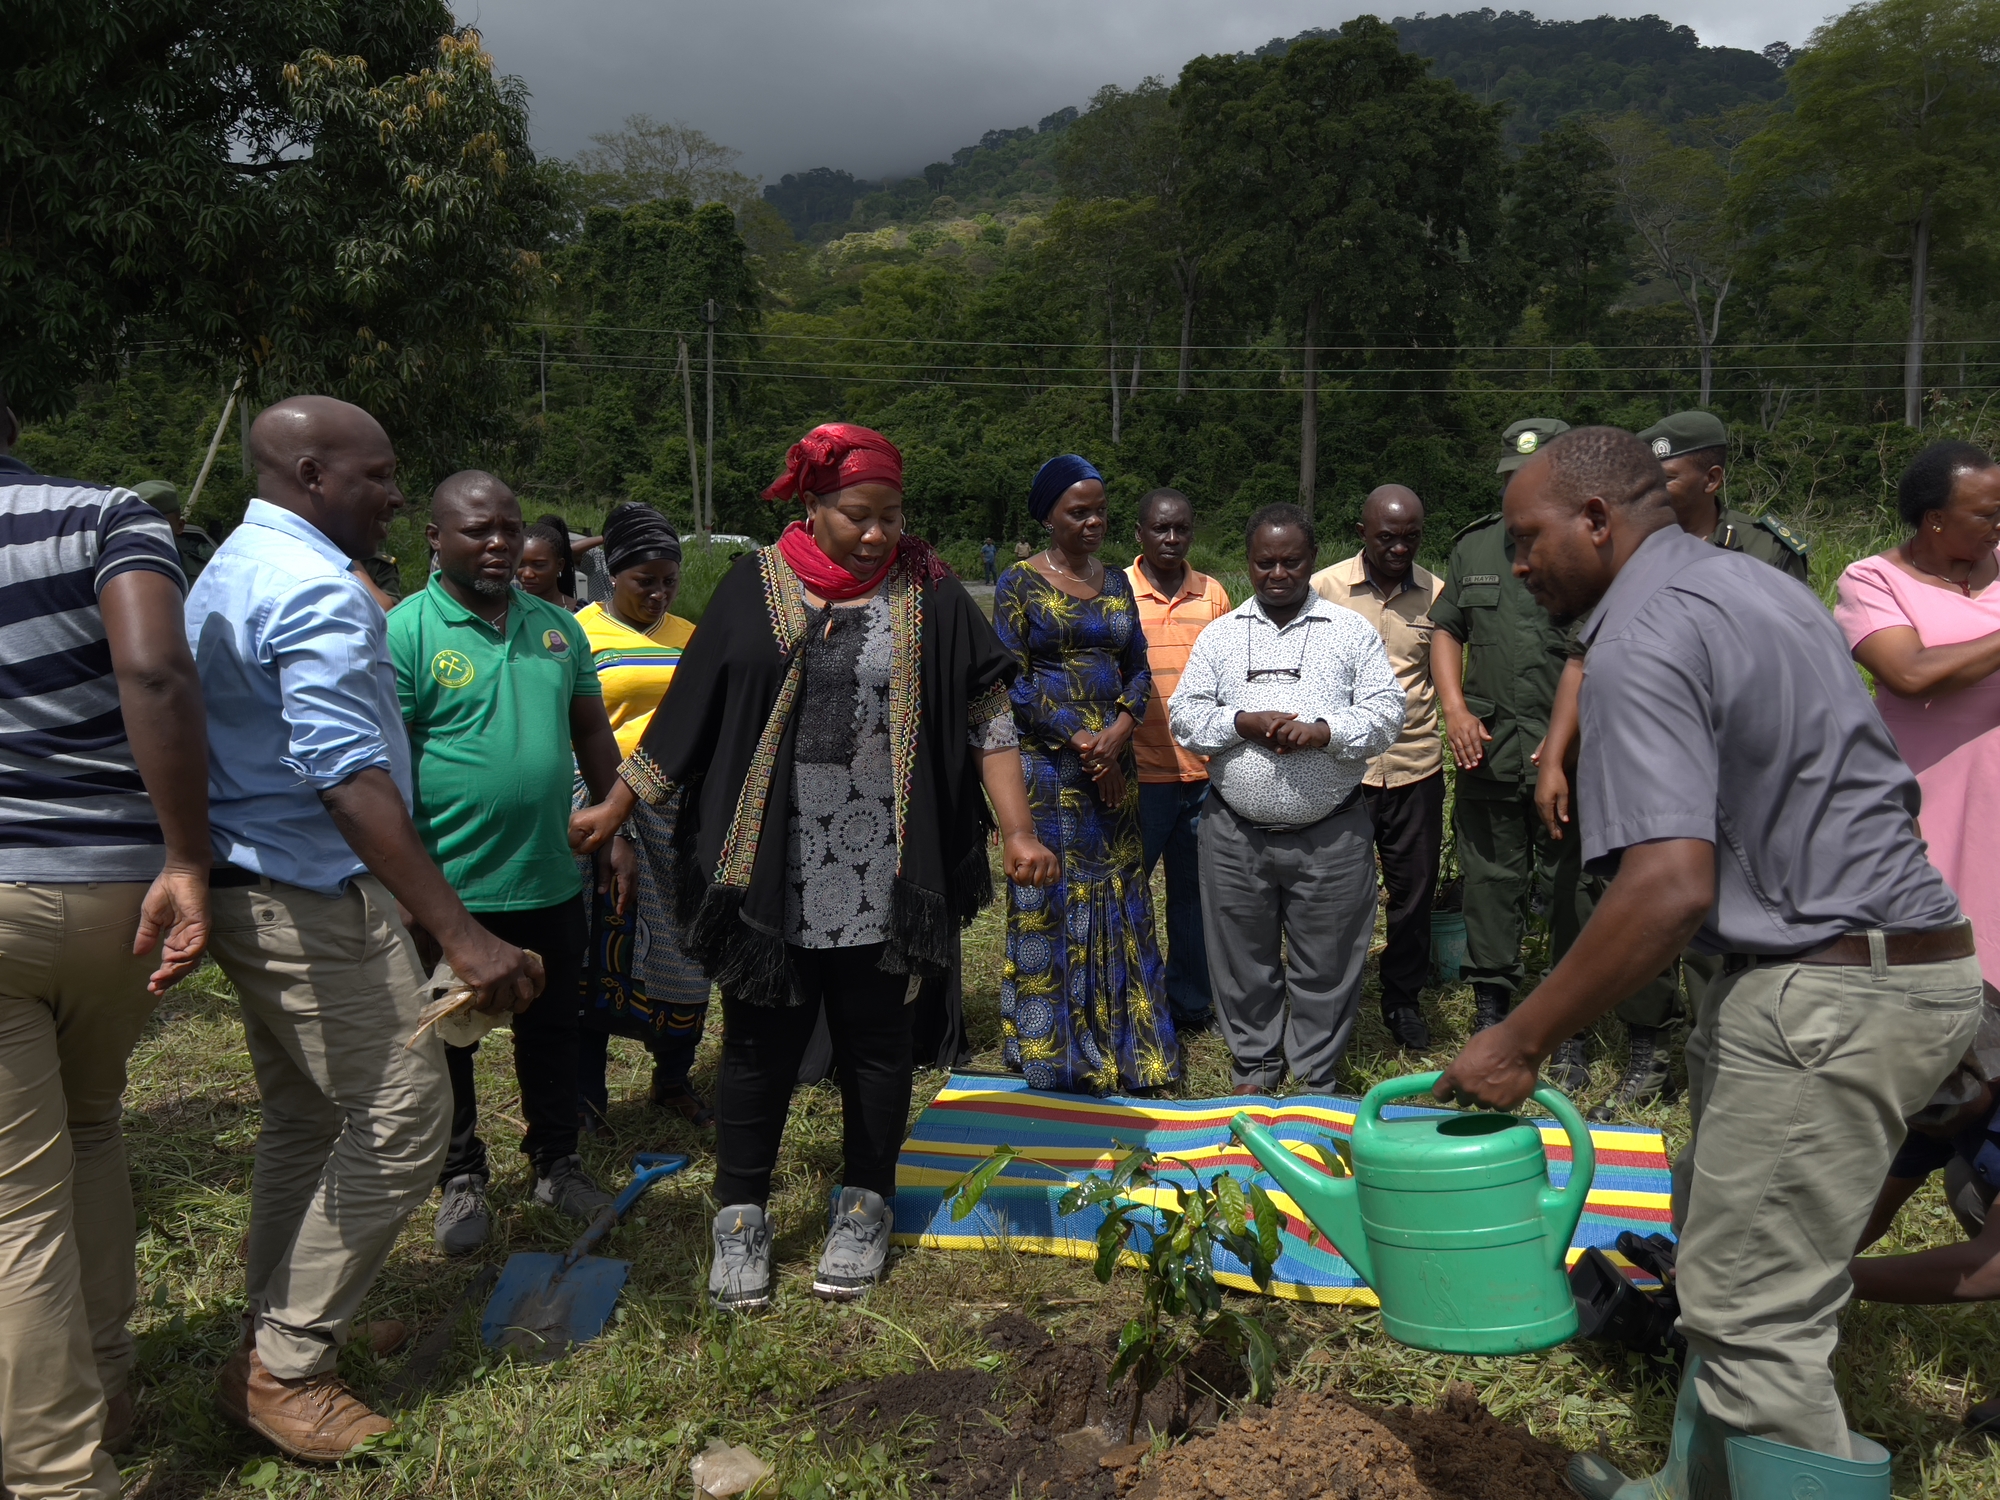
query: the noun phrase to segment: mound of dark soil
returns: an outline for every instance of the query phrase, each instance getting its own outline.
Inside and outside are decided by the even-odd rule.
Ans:
[[[1441,1500],[1572,1500],[1562,1476],[1569,1454],[1491,1416],[1469,1386],[1456,1385],[1435,1409],[1362,1405],[1343,1394],[1283,1394],[1269,1410],[1254,1410],[1162,1455],[1131,1489],[1131,1500]]]
[[[1122,1446],[1130,1396],[1104,1390],[1109,1355],[1089,1346],[1054,1343],[1043,1328],[1010,1312],[987,1325],[987,1342],[1010,1358],[1000,1376],[979,1369],[913,1372],[845,1384],[821,1399],[832,1442],[892,1440],[907,1450],[923,1448],[933,1481],[948,1500],[1008,1500],[1053,1495],[1069,1500],[1371,1500],[1570,1500],[1562,1477],[1569,1454],[1487,1413],[1469,1386],[1454,1385],[1436,1408],[1373,1406],[1340,1394],[1283,1393],[1272,1408],[1252,1408],[1211,1431],[1219,1402],[1245,1392],[1242,1369],[1221,1350],[1201,1350],[1146,1400],[1138,1433],[1198,1434],[1140,1467]]]

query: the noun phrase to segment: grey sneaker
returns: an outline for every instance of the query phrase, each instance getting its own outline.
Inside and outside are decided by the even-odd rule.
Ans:
[[[872,1191],[844,1186],[835,1208],[829,1236],[814,1277],[813,1292],[824,1299],[840,1301],[856,1300],[881,1279],[887,1260],[892,1222],[884,1199]]]
[[[752,1204],[726,1206],[712,1221],[713,1258],[708,1281],[709,1294],[720,1308],[746,1311],[768,1306],[771,1300],[771,1232],[763,1209]]]
[[[443,1189],[443,1199],[435,1218],[434,1241],[439,1248],[449,1255],[469,1254],[483,1246],[490,1232],[490,1217],[484,1195],[485,1179],[475,1174],[463,1174],[449,1179]]]
[[[553,1161],[544,1172],[538,1172],[532,1198],[538,1204],[555,1209],[574,1219],[587,1224],[594,1220],[598,1213],[614,1201],[613,1195],[601,1189],[583,1169],[580,1156],[575,1154]]]

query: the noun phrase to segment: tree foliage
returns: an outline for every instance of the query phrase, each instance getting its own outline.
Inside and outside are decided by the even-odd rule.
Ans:
[[[496,77],[475,32],[455,30],[449,9],[431,0],[377,6],[326,0],[171,0],[142,8],[24,1],[9,13],[19,59],[0,102],[0,374],[27,415],[61,411],[76,398],[78,381],[148,341],[165,341],[186,357],[244,369],[262,394],[306,386],[354,396],[381,412],[412,452],[436,454],[485,428],[465,399],[483,387],[485,359],[509,314],[537,291],[534,254],[553,225],[554,198],[527,145],[526,100],[518,81]]]
[[[1193,162],[1192,193],[1198,212],[1217,228],[1222,255],[1267,287],[1271,311],[1298,319],[1304,350],[1299,496],[1310,514],[1317,479],[1317,348],[1324,336],[1359,345],[1447,343],[1455,337],[1457,318],[1483,282],[1482,267],[1499,230],[1500,116],[1448,82],[1429,77],[1424,61],[1400,50],[1393,31],[1370,16],[1345,25],[1338,39],[1311,38],[1270,59],[1201,58],[1188,65],[1180,84],[1183,129]]]
[[[1906,290],[1909,312],[1904,388],[1904,421],[1916,427],[1921,415],[1927,306],[1938,283],[1963,290],[1991,286],[2000,265],[2000,240],[1994,235],[1994,204],[2000,200],[2000,0],[1879,0],[1836,17],[1818,32],[1787,74],[1794,107],[1746,147],[1750,166],[1733,204],[1739,218],[1767,231],[1766,254],[1863,262],[1875,285]]]
[[[585,203],[619,209],[652,200],[685,199],[695,204],[722,202],[739,211],[758,200],[758,183],[735,168],[741,153],[712,139],[704,132],[680,120],[663,122],[638,112],[627,117],[619,130],[591,135],[591,146],[576,157]]]

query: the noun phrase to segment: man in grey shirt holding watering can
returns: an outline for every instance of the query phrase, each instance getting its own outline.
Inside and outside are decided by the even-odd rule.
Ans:
[[[1674,1172],[1681,1328],[1690,1346],[1667,1470],[1633,1482],[1588,1453],[1572,1462],[1571,1484],[1588,1496],[1799,1494],[1888,1500],[1888,1453],[1848,1430],[1828,1365],[1851,1284],[1846,1264],[1905,1126],[1963,1054],[1977,1029],[1982,989],[1969,925],[1928,859],[1915,823],[1919,793],[1849,661],[1841,633],[1810,591],[1751,558],[1712,547],[1677,528],[1658,461],[1634,436],[1613,428],[1584,428],[1559,436],[1516,473],[1504,501],[1518,575],[1558,621],[1589,614],[1580,772],[1586,867],[1615,877],[1572,951],[1505,1022],[1474,1037],[1437,1083],[1437,1096],[1507,1110],[1533,1092],[1541,1059],[1659,971],[1686,944],[1723,956],[1723,975],[1705,994],[1687,1046],[1694,1133]]]

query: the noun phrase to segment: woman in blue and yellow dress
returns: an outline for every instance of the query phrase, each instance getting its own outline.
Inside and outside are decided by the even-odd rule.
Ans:
[[[710,1123],[710,1111],[688,1078],[703,1031],[711,987],[697,964],[684,954],[668,891],[674,838],[671,814],[641,803],[626,827],[635,842],[639,875],[636,911],[622,917],[602,898],[594,906],[579,1046],[579,1097],[588,1127],[601,1129],[608,1104],[605,1043],[610,1034],[642,1040],[655,1059],[650,1100],[700,1127]],[[666,518],[642,503],[617,508],[607,520],[604,548],[611,584],[609,599],[583,606],[576,618],[586,633],[621,754],[631,755],[665,694],[696,626],[669,611],[679,586],[682,554],[679,536]]]
[[[1050,546],[1004,573],[995,590],[995,628],[1022,668],[1010,691],[1037,835],[1061,860],[1062,878],[1046,888],[1009,884],[1007,959],[1000,988],[1004,1055],[1033,1088],[1099,1094],[1164,1086],[1180,1074],[1179,1047],[1165,1001],[1164,975],[1143,868],[1137,771],[1129,740],[1147,704],[1150,682],[1146,645],[1124,572],[1104,566],[1096,557],[1106,530],[1106,499],[1101,474],[1080,456],[1064,455],[1045,463],[1034,483],[1029,512],[1050,531]]]

